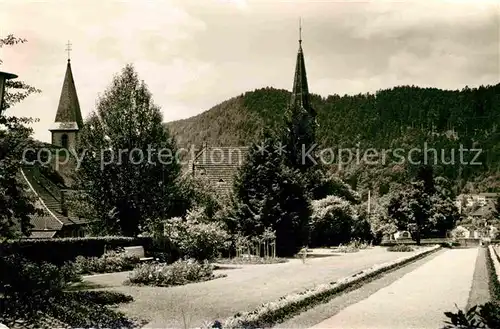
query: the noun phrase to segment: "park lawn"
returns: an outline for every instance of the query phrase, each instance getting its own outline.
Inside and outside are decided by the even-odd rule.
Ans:
[[[236,269],[224,269],[216,270],[215,274],[226,274],[226,277],[204,282],[166,288],[125,286],[121,283],[127,278],[127,273],[113,273],[86,277],[86,281],[106,286],[110,289],[132,295],[134,299],[130,304],[120,305],[120,309],[130,316],[145,318],[151,321],[146,328],[169,328],[197,327],[202,326],[205,321],[222,320],[241,311],[251,311],[263,303],[279,299],[282,296],[292,293],[296,293],[323,283],[328,283],[353,274],[377,264],[386,262],[410,255],[411,253],[389,252],[383,247],[375,247],[363,250],[356,253],[338,254],[331,257],[326,257],[307,259],[305,264],[299,259],[291,259],[287,263],[264,265],[244,265]]]

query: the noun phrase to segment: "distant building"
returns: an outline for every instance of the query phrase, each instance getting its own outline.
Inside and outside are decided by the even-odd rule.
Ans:
[[[226,193],[231,191],[235,176],[239,168],[244,162],[248,153],[248,147],[210,147],[206,145],[197,154],[192,164],[192,173],[194,177],[205,179],[214,187],[219,191]]]
[[[475,194],[460,194],[456,199],[455,204],[459,210],[460,214],[464,211],[473,207],[478,207],[478,208],[482,207],[486,205],[490,202],[494,202],[500,194],[498,193],[479,193]]]
[[[482,220],[487,220],[495,210],[495,204],[493,200],[489,200],[484,203],[481,203],[481,206],[476,210],[470,214],[470,216],[477,220],[484,219]]]
[[[404,239],[411,239],[411,235],[409,231],[398,231],[393,235],[395,240]]]

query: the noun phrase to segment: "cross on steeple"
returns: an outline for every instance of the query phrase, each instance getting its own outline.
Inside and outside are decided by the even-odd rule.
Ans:
[[[68,53],[68,63],[70,60],[70,53],[72,49],[71,47],[72,45],[68,39],[68,43],[65,45],[67,46],[66,50]]]
[[[299,18],[299,42],[301,45],[302,39],[301,35],[302,29],[301,22],[301,18]]]

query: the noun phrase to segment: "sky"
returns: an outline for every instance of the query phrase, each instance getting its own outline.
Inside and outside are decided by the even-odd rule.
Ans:
[[[71,63],[83,117],[94,111],[97,99],[126,64],[132,63],[153,94],[154,102],[161,107],[165,121],[187,118],[205,111],[227,99],[251,90],[268,86],[291,90],[298,42],[299,17],[302,21],[302,38],[310,91],[323,96],[366,93],[401,85],[454,89],[500,83],[500,0],[462,0],[366,1],[190,0],[122,1],[100,0],[42,1],[0,0],[0,36],[11,34],[29,40],[25,44],[0,48],[0,58],[4,61],[0,70],[15,73],[24,81],[42,90],[9,110],[7,114],[40,118],[33,126],[35,139],[50,142],[49,128],[55,117],[67,62],[66,43],[72,43]]]

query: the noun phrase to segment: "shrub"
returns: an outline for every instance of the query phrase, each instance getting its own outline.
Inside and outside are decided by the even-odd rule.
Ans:
[[[104,254],[105,248],[112,249],[129,246],[142,245],[148,252],[151,248],[152,242],[152,238],[148,237],[135,238],[131,237],[108,236],[106,237],[65,238],[55,239],[28,239],[8,241],[0,246],[4,254],[17,254],[33,261],[43,261],[59,265],[61,265],[68,261],[74,261],[77,256],[92,257],[99,257]]]
[[[449,312],[445,312],[446,317],[450,319],[444,323],[446,323],[445,329],[460,328],[500,328],[500,305],[496,302],[489,302],[482,305],[476,305],[472,307],[466,312],[459,309],[457,313]]]
[[[340,245],[339,247],[335,249],[335,252],[346,253],[352,253],[357,252],[360,250],[352,245]]]
[[[136,268],[125,283],[127,284],[160,286],[164,287],[168,286],[183,285],[188,283],[205,281],[217,278],[213,273],[214,267],[207,262],[201,263],[191,260],[179,260],[170,265],[154,263],[148,263],[142,264]]]
[[[352,240],[346,245],[340,245],[333,251],[335,252],[348,253],[358,252],[359,250],[366,249],[370,246],[366,243],[356,239],[357,240]]]
[[[175,218],[166,221],[165,226],[165,234],[172,246],[178,250],[181,257],[193,258],[200,261],[213,259],[219,256],[222,251],[228,248],[228,243],[229,235],[224,229],[220,223],[204,221],[202,208],[188,213],[187,219]]]
[[[48,263],[42,262],[32,262],[20,256],[12,255],[0,257],[0,294],[8,297],[28,295],[45,295],[61,291],[66,287],[68,282],[72,281],[76,281],[80,279],[73,268],[71,264],[66,264],[61,267]]]
[[[78,273],[83,274],[104,273],[108,273],[132,270],[141,260],[137,257],[131,256],[126,254],[120,250],[116,251],[109,251],[100,257],[89,257],[77,256],[74,265]]]
[[[467,229],[461,226],[458,226],[451,231],[451,235],[454,239],[465,238],[468,232]]]
[[[119,293],[102,291],[87,291],[65,292],[69,281],[79,279],[72,264],[66,264],[61,267],[53,264],[42,262],[33,262],[19,256],[9,255],[0,259],[0,321],[10,326],[19,326],[16,321],[23,321],[22,327],[32,327],[41,328],[62,327],[65,323],[71,328],[86,328],[90,327],[105,328],[135,327],[139,325],[121,313],[107,307],[109,305],[132,301],[131,297]]]
[[[450,248],[457,247],[461,245],[458,241],[447,241],[440,244],[440,245],[445,248]]]
[[[88,295],[91,298],[86,298],[85,294],[65,293],[49,299],[47,304],[42,310],[47,314],[66,323],[72,328],[131,328],[139,326],[134,320],[127,318],[124,314],[113,309],[107,306],[111,300],[109,297],[99,297],[99,291]],[[125,297],[120,297],[123,301]]]
[[[329,196],[323,199],[312,201],[311,232],[310,240],[313,246],[329,246],[336,245],[340,243],[345,243],[350,241],[352,234],[352,228],[357,218],[355,211],[351,204],[347,201],[337,196]]]
[[[415,250],[411,247],[412,246],[407,245],[395,245],[387,248],[387,251],[394,252],[411,252]]]
[[[86,303],[90,302],[102,305],[113,305],[121,303],[127,303],[133,301],[132,296],[117,292],[113,291],[91,291],[82,291],[68,292],[67,295],[73,300],[74,300]]]

